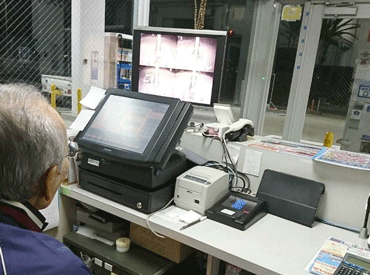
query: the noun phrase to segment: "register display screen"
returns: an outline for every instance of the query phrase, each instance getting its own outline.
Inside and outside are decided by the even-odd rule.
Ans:
[[[82,139],[88,141],[108,147],[117,149],[130,151],[136,153],[142,154],[148,145],[169,107],[168,104],[143,100],[134,98],[110,95],[90,126],[86,129]]]
[[[224,206],[231,208],[235,210],[241,211],[244,213],[248,213],[258,204],[255,202],[247,200],[234,196],[230,196],[221,204]]]

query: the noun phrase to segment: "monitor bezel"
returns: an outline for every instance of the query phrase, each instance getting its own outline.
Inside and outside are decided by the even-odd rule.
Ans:
[[[185,104],[177,99],[167,97],[163,97],[116,89],[109,89],[104,97],[97,107],[93,116],[85,127],[83,131],[80,131],[75,140],[82,149],[99,156],[116,161],[146,166],[163,167],[167,161],[166,157],[169,157],[169,151],[173,151],[172,146],[165,148],[167,146],[172,142],[167,139],[173,136],[174,127],[177,127],[178,119],[182,110],[181,105]],[[168,108],[151,139],[145,149],[143,153],[139,153],[123,149],[112,147],[108,145],[103,145],[83,138],[91,125],[99,114],[105,103],[109,98],[111,96],[122,96],[134,99],[167,104]]]
[[[213,79],[211,99],[209,104],[203,104],[195,102],[189,102],[194,105],[202,106],[206,106],[213,107],[213,104],[219,102],[221,92],[223,76],[224,58],[225,58],[227,38],[227,31],[205,30],[185,29],[171,28],[155,27],[135,26],[133,32],[133,42],[132,65],[132,78],[131,83],[132,91],[136,91],[140,93],[138,89],[139,78],[140,58],[140,53],[141,45],[140,43],[141,33],[153,33],[165,35],[175,35],[195,37],[197,36],[202,37],[208,37],[217,39],[217,47],[216,54],[215,67]]]

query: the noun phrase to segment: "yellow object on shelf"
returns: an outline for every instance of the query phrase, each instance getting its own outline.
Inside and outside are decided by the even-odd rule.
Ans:
[[[327,132],[324,139],[324,143],[323,146],[326,147],[332,147],[334,140],[334,136],[333,132],[329,131],[330,132]]]

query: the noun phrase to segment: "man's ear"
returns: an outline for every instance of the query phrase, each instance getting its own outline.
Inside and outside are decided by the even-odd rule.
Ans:
[[[59,170],[57,166],[53,166],[53,167],[47,170],[47,171],[42,178],[40,184],[40,190],[28,201],[37,209],[43,209],[50,205],[59,186],[57,182],[59,178],[60,173]]]

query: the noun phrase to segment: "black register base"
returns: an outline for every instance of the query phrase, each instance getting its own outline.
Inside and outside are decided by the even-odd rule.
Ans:
[[[151,213],[158,210],[164,206],[173,198],[175,184],[173,180],[163,186],[153,189],[138,188],[133,186],[128,182],[103,176],[81,169],[80,168],[79,179],[80,187],[91,192],[102,196],[144,213]]]
[[[79,180],[80,186],[84,189],[145,213],[151,213],[157,211],[168,203],[173,197],[176,177],[186,170],[186,155],[176,150],[171,156],[164,169],[156,169],[152,167],[148,167],[113,161],[90,154],[84,153],[81,161],[79,173]],[[100,165],[96,166],[97,162]]]

